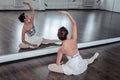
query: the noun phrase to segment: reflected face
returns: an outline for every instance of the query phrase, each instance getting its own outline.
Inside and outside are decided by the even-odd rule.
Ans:
[[[29,16],[27,14],[23,15],[25,16],[25,20],[24,18],[25,22],[29,22],[30,20]]]

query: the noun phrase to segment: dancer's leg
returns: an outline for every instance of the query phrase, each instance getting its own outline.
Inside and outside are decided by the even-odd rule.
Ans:
[[[42,43],[43,44],[56,43],[62,42],[59,40],[52,40],[43,38]]]
[[[34,46],[36,47],[32,46],[22,43],[20,43],[19,46],[20,49],[27,48],[29,48],[34,49],[38,47],[39,46]]]
[[[88,64],[89,64],[93,63],[95,59],[100,55],[98,54],[100,53],[96,52],[93,57],[92,57],[89,59],[84,59],[87,60]]]
[[[23,43],[20,43],[19,46],[19,48],[31,48],[29,46]]]
[[[62,67],[62,65],[50,64],[49,66],[48,64],[48,69],[51,71],[59,73],[64,73]]]

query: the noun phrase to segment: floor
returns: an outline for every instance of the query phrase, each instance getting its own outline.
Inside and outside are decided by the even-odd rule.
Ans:
[[[54,54],[43,56],[41,56],[29,59],[21,60],[8,63],[0,64],[0,80],[119,80],[120,78],[120,63],[120,46],[120,42],[116,43],[110,44],[99,46],[89,48],[81,49],[79,51],[83,58],[89,58],[93,56],[95,52],[99,52],[100,55],[99,56],[93,63],[89,65],[87,70],[83,73],[79,75],[73,75],[69,76],[62,74],[51,72],[47,69],[48,64],[53,63],[55,63],[56,57],[56,53]],[[63,60],[63,61],[67,61],[66,57],[64,55]]]
[[[75,19],[77,23],[78,35],[78,43],[83,43],[93,41],[101,40],[106,39],[115,38],[120,36],[120,27],[119,29],[120,22],[119,24],[120,18],[120,14],[112,12],[100,10],[68,10],[68,11]],[[0,55],[14,54],[17,53],[26,51],[30,51],[31,49],[20,50],[18,46],[21,42],[21,33],[23,23],[19,22],[18,17],[22,12],[27,12],[25,13],[29,14],[29,11],[0,11],[0,46]],[[45,11],[36,11],[35,14],[35,26],[37,33],[38,36],[43,37],[49,39],[58,39],[56,33],[57,35],[57,29],[58,31],[59,27],[64,26],[69,29],[69,38],[71,35],[71,24],[67,16],[63,15],[58,13],[57,10],[47,10]],[[40,49],[46,47],[45,45],[41,45],[43,46],[37,49]],[[48,46],[52,46],[51,45],[47,45]],[[53,45],[55,44],[51,44]],[[35,48],[34,50],[36,50]]]

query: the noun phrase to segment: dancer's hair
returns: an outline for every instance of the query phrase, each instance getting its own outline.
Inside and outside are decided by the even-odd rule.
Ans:
[[[67,39],[68,31],[64,26],[60,28],[59,29],[57,35],[60,40],[62,40],[62,41]]]
[[[21,13],[19,17],[18,18],[23,24],[25,17],[25,13]]]

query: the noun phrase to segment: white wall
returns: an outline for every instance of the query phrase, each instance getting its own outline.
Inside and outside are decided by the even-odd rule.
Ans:
[[[98,8],[97,3],[96,5],[96,1],[99,1],[97,0],[46,0],[46,2],[48,5],[49,6],[45,8],[48,9],[94,9]]]
[[[23,1],[26,1],[30,3],[31,4],[33,4],[31,5],[35,8],[33,9],[39,9],[37,8],[41,9],[45,9],[43,7],[45,6],[41,7],[41,5],[42,1],[45,1],[43,0],[0,0],[0,10],[23,10],[28,9],[28,7],[23,5]]]
[[[28,9],[28,6],[23,5],[23,2],[25,1],[30,3],[34,8],[34,9],[38,9],[39,5],[38,6],[39,2],[40,1],[42,0],[15,0],[14,1],[14,7],[11,9],[21,10]]]
[[[68,4],[68,10],[69,8],[72,9],[77,9],[78,8],[79,9],[83,2],[82,0],[68,0],[67,4],[68,2],[67,6]]]
[[[38,10],[53,9],[79,9],[90,8],[90,9],[97,8],[96,6],[98,5],[95,5],[95,1],[98,1],[96,0],[0,0],[0,10],[23,10],[28,9],[28,7],[23,5],[22,3],[23,1],[27,1],[31,3],[33,5],[34,9]],[[83,5],[83,1],[86,1],[84,2],[88,3],[88,5],[92,2],[93,3],[92,7],[90,6],[87,6],[87,7]],[[45,3],[49,6],[45,6],[44,4]]]
[[[67,9],[67,6],[68,0],[46,0],[46,4],[49,5],[45,8],[48,9]]]
[[[82,0],[82,7],[81,5],[80,9],[87,9],[85,8],[90,9],[99,9],[100,5],[99,6],[100,2],[99,0]]]
[[[113,11],[118,12],[120,12],[120,0],[115,0],[114,5]]]
[[[109,11],[120,12],[120,0],[101,0],[101,9],[108,10]]]
[[[0,9],[7,9],[14,6],[14,0],[0,0]]]
[[[36,9],[41,10],[45,10],[45,5],[43,4],[47,1],[45,0],[38,0],[38,8]]]
[[[0,6],[12,6],[14,0],[0,0]]]
[[[113,9],[114,4],[114,0],[101,0],[101,9],[112,11]]]
[[[22,3],[23,1],[27,1],[31,3],[34,8],[34,9],[38,10],[53,9],[96,9],[98,8],[111,11],[120,12],[120,0],[101,0],[101,4],[99,3],[97,3],[99,0],[0,0],[0,10],[23,10],[28,9],[28,7],[23,5]],[[45,6],[44,4],[45,3],[49,6]],[[99,5],[99,4],[100,4],[100,8]]]

